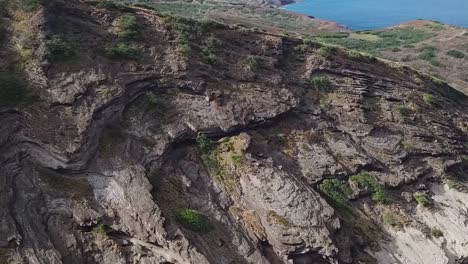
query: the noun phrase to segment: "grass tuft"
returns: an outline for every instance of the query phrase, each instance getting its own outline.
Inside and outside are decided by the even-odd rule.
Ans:
[[[211,226],[206,216],[204,215],[200,212],[196,210],[192,209],[182,209],[176,213],[176,217],[177,221],[183,225],[185,227],[195,232],[200,233],[206,233],[210,231],[211,230]]]

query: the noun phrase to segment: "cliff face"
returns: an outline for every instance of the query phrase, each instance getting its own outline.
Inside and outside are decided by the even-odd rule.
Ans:
[[[465,263],[468,256],[466,227],[468,206],[465,181],[468,167],[468,98],[444,83],[404,67],[331,47],[278,35],[255,32],[210,22],[199,22],[160,15],[150,10],[97,5],[92,2],[52,2],[27,12],[15,10],[2,13],[2,54],[0,84],[3,89],[0,112],[0,205],[0,262],[17,263]]]

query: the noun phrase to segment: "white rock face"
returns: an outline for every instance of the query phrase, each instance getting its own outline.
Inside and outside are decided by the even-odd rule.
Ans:
[[[455,264],[460,259],[468,257],[468,229],[466,225],[468,222],[468,194],[451,189],[447,185],[435,184],[430,188],[434,194],[432,197],[434,201],[434,208],[429,209],[423,208],[418,208],[417,212],[414,216],[414,221],[419,221],[432,229],[437,229],[443,231],[443,236],[439,238],[432,237],[428,237],[419,230],[411,227],[406,227],[403,231],[387,230],[392,237],[390,242],[384,245],[382,251],[373,254],[380,264],[388,263],[423,264],[431,263],[436,264]]]

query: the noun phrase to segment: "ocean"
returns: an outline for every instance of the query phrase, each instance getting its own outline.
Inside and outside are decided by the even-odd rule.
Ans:
[[[303,0],[292,4],[284,6],[284,9],[295,12],[313,16],[320,19],[333,20],[353,30],[363,30],[381,28],[401,23],[406,21],[418,19],[436,20],[444,23],[456,25],[464,27],[468,27],[468,0]]]

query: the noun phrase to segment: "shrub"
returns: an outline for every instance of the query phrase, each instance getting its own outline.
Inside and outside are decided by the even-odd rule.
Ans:
[[[203,60],[207,63],[212,65],[217,63],[218,59],[217,61],[216,51],[221,44],[222,44],[220,40],[211,36],[204,41],[205,45],[202,49]]]
[[[431,230],[431,235],[436,238],[439,238],[444,236],[443,232],[440,229],[434,228],[432,229]]]
[[[308,81],[309,85],[321,91],[326,91],[333,87],[333,85],[331,81],[325,76],[317,76],[315,77],[314,77],[309,80]]]
[[[125,43],[119,43],[115,46],[111,45],[105,48],[105,55],[113,59],[139,59],[140,57],[140,52],[137,48],[132,47]]]
[[[432,46],[426,46],[420,49],[419,48],[420,53],[418,57],[420,59],[428,61],[432,63],[433,60],[435,64],[437,64],[435,60],[436,56],[435,52],[437,51],[437,48],[436,48]]]
[[[424,60],[429,61],[435,58],[436,56],[434,52],[430,50],[426,50],[422,52],[421,52],[419,56],[417,57],[420,59]]]
[[[384,203],[388,201],[387,195],[386,194],[383,188],[384,187],[379,186],[374,192],[372,196],[372,200],[379,203]]]
[[[372,196],[372,200],[382,203],[383,203],[389,200],[388,199],[383,186],[379,184],[377,180],[367,172],[361,172],[361,173],[354,175],[350,177],[350,180],[357,183],[359,187],[363,187],[366,188],[371,189],[373,193]]]
[[[424,207],[426,207],[432,204],[431,198],[425,193],[421,192],[415,192],[413,195],[413,196],[418,204]]]
[[[111,228],[107,225],[101,223],[99,224],[93,229],[94,231],[95,232],[100,235],[107,235],[110,230],[111,232]]]
[[[464,58],[465,56],[466,55],[462,52],[457,50],[452,50],[454,49],[450,50],[447,52],[447,56],[448,55],[455,58]]]
[[[205,233],[209,231],[210,231],[211,227],[209,222],[207,218],[203,214],[196,210],[192,209],[184,209],[177,212],[176,217],[177,221],[187,228],[198,233]]]
[[[118,26],[119,30],[118,32],[118,36],[123,39],[133,39],[139,36],[140,34],[140,30],[136,17],[132,15],[125,15],[120,18],[118,22]]]
[[[325,179],[319,186],[320,191],[326,195],[329,201],[333,205],[337,207],[345,208],[349,208],[350,204],[348,197],[352,192],[348,185],[343,181],[336,179]]]
[[[338,49],[336,47],[330,46],[322,46],[318,51],[321,56],[325,58],[329,58],[333,55],[337,53]]]
[[[26,82],[23,81],[16,73],[12,72],[0,72],[0,106],[10,107],[17,106],[33,99],[31,92]]]
[[[55,61],[68,59],[74,56],[75,54],[70,44],[57,35],[54,35],[46,42],[47,46],[48,56],[50,60]]]
[[[206,154],[210,152],[213,149],[214,145],[213,141],[203,134],[199,134],[196,139],[197,145],[199,150],[202,154]]]

